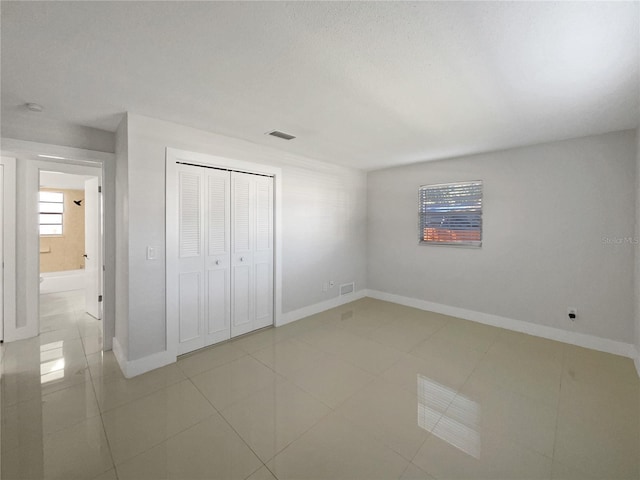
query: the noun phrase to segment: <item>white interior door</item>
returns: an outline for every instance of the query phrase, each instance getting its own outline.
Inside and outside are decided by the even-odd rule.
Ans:
[[[253,329],[265,327],[273,324],[273,190],[273,177],[255,176],[255,224],[253,266],[253,275],[255,280],[254,293],[255,315]]]
[[[205,344],[210,345],[230,338],[230,313],[231,309],[230,300],[231,295],[230,242],[231,211],[230,204],[230,172],[203,168],[206,180],[205,185],[206,210],[205,221],[206,243],[207,249],[205,259],[206,287],[206,335]]]
[[[185,165],[179,165],[177,174],[178,210],[178,338],[178,353],[183,354],[204,347],[205,343],[204,325],[205,311],[205,261],[204,248],[205,222],[204,209],[205,205],[204,184],[204,168]]]
[[[255,200],[255,176],[232,171],[231,176],[232,196],[231,200],[232,210],[232,245],[231,266],[232,272],[231,279],[232,283],[231,287],[232,311],[231,336],[233,337],[249,332],[253,330],[253,319],[255,315],[253,296],[254,285],[253,264],[254,227],[255,211],[253,207]]]
[[[102,271],[101,229],[100,226],[100,210],[101,206],[99,189],[100,187],[98,178],[97,177],[85,181],[85,197],[84,201],[85,209],[85,296],[86,312],[97,319],[102,319],[101,287]]]
[[[231,234],[232,244],[231,266],[232,270],[232,320],[231,337],[237,336],[273,324],[273,181],[271,177],[232,172],[232,230]]]

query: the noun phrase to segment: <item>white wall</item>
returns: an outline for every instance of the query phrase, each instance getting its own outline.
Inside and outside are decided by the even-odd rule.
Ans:
[[[128,186],[128,116],[125,115],[116,132],[115,205],[115,260],[116,264],[115,275],[115,294],[116,298],[115,311],[115,336],[121,346],[127,353],[128,349],[129,313],[129,249]]]
[[[85,190],[85,181],[93,177],[88,176],[65,174],[61,174],[54,172],[40,171],[40,187],[51,188],[55,188],[77,190]]]
[[[10,138],[47,144],[65,146],[103,152],[113,153],[115,145],[115,133],[84,126],[71,124],[48,118],[45,113],[26,112],[11,115],[11,122],[1,122],[1,138]]]
[[[101,175],[100,169],[84,166],[38,160],[33,159],[31,155],[25,155],[17,154],[17,203],[17,211],[16,234],[17,238],[16,253],[16,306],[17,313],[16,326],[20,331],[20,335],[10,340],[30,337],[38,335],[39,319],[39,306],[38,302],[40,290],[39,252],[38,209],[39,169],[45,169],[56,170],[67,173],[74,172],[84,175]]]
[[[17,242],[16,231],[16,158],[7,156],[1,155],[0,160],[2,198],[0,212],[2,216],[2,228],[1,234],[3,268],[0,274],[2,278],[2,297],[1,301],[2,307],[0,325],[3,329],[0,336],[4,341],[8,341],[13,337],[18,337],[16,330],[18,330],[16,308],[17,273],[16,268],[16,246]]]
[[[115,244],[113,237],[115,226],[115,217],[113,213],[115,164],[113,154],[54,145],[50,145],[2,138],[3,154],[16,158],[16,329],[9,341],[38,335],[39,289],[39,247],[37,195],[39,187],[39,170],[58,171],[68,174],[90,175],[97,176],[101,175],[99,164],[103,165],[104,216],[105,226],[104,238],[105,260],[104,308],[105,348],[110,350],[113,329],[115,302],[114,286],[115,252]],[[36,154],[49,154],[63,157],[67,160],[51,161],[40,158]],[[87,161],[95,163],[95,167],[86,166]]]
[[[635,335],[636,355],[635,366],[640,377],[640,243],[635,244],[635,278],[634,291],[635,321]],[[640,242],[640,127],[636,132],[637,145],[636,146],[636,201],[635,234],[635,241]]]
[[[628,242],[606,243],[605,236],[614,242],[634,236],[636,138],[633,130],[602,135],[372,172],[368,176],[368,288],[412,298],[628,343],[633,336],[633,304],[634,246]],[[484,181],[483,246],[479,249],[418,245],[418,189],[420,185],[478,179]],[[568,320],[566,311],[569,306],[578,308],[578,317],[574,324]]]
[[[322,283],[334,280],[337,284],[355,281],[357,290],[366,288],[366,175],[360,171],[343,168],[315,161],[244,141],[141,116],[129,114],[127,131],[128,139],[127,159],[118,154],[118,170],[124,162],[127,169],[128,193],[123,201],[129,207],[119,214],[128,218],[128,260],[118,255],[118,271],[128,271],[128,347],[123,348],[129,361],[143,358],[165,350],[165,266],[163,260],[147,261],[145,255],[147,245],[165,247],[165,148],[170,147],[281,167],[283,171],[283,313],[309,306],[338,295],[337,287],[323,294]],[[116,338],[122,344],[120,336],[126,334],[116,327]],[[116,175],[120,182],[122,170]],[[123,136],[119,129],[117,137]]]

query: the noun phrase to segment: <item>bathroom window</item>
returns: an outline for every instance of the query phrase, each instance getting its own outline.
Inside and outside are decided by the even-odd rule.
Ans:
[[[41,236],[63,235],[64,198],[64,194],[60,192],[39,191],[39,231]]]

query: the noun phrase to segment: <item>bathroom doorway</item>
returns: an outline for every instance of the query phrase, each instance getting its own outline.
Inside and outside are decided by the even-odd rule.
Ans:
[[[77,338],[81,340],[85,355],[101,352],[103,344],[102,307],[102,246],[101,191],[99,175],[80,175],[44,170],[39,171],[38,211],[39,227],[40,321],[39,333],[54,338]]]

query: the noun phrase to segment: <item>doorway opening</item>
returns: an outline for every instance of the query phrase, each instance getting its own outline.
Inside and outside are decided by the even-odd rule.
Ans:
[[[80,340],[86,356],[102,352],[104,332],[102,321],[102,215],[100,179],[98,175],[82,175],[40,170],[39,175],[38,208],[39,260],[39,333],[48,337],[54,346],[65,341]],[[56,371],[52,370],[48,374],[55,381]]]

